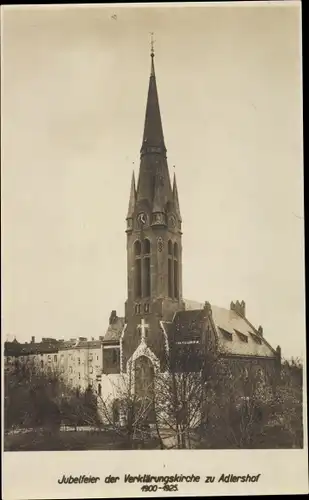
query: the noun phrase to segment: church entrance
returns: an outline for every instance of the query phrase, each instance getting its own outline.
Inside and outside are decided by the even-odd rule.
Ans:
[[[145,416],[145,420],[148,423],[155,423],[154,400],[154,368],[152,363],[150,359],[146,356],[140,356],[135,363],[135,394],[138,400],[138,404],[140,405],[140,410]]]

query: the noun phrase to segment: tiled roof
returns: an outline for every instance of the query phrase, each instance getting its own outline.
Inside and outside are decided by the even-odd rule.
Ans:
[[[236,313],[235,311],[211,305],[212,317],[216,329],[219,351],[226,354],[248,356],[275,357],[275,351],[268,343],[251,325],[247,320]],[[177,312],[174,317],[173,321],[166,330],[171,341],[190,341],[200,339],[203,329],[205,314],[202,305],[191,301],[188,305],[189,309]],[[196,305],[196,309],[192,308]]]
[[[245,319],[240,317],[235,311],[215,306],[212,306],[212,314],[214,322],[217,328],[219,347],[220,350],[228,354],[270,357],[274,356],[275,352],[263,337],[257,334],[256,332]],[[232,336],[232,341],[221,331],[223,330]]]
[[[116,317],[114,321],[109,326],[104,337],[103,342],[104,343],[118,343],[120,339],[125,323],[125,319],[122,317]]]

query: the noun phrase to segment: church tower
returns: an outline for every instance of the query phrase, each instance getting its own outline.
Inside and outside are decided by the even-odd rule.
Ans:
[[[126,363],[132,356],[143,339],[159,361],[161,366],[165,364],[167,338],[160,321],[172,320],[175,312],[183,309],[182,292],[182,265],[181,218],[175,174],[171,185],[167,161],[165,144],[160,112],[154,64],[154,52],[152,46],[151,55],[151,66],[142,145],[140,151],[140,164],[138,180],[136,186],[134,171],[132,175],[130,195],[126,220],[127,248],[127,300],[125,306],[125,318],[126,326],[122,341],[122,369],[126,370]],[[142,323],[147,326],[142,328]]]

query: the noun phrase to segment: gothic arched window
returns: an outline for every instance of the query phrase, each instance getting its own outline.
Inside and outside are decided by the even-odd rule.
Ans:
[[[168,242],[168,296],[172,298],[173,296],[173,245],[170,239]]]
[[[143,242],[143,293],[143,297],[149,297],[151,294],[151,280],[150,261],[151,245],[149,239],[145,238]]]
[[[177,300],[178,299],[179,291],[179,275],[178,256],[178,247],[177,243],[174,243],[174,260],[173,258],[174,264],[174,270],[173,268],[174,274],[174,296]]]
[[[136,298],[140,298],[142,294],[142,285],[141,254],[141,243],[138,239],[134,244],[134,256],[135,260],[134,265],[134,284],[135,296]]]
[[[135,257],[141,255],[141,242],[138,240],[136,240],[134,244],[134,249]]]
[[[169,240],[168,243],[168,253],[171,257],[172,256],[173,250],[173,246],[171,240]]]
[[[146,254],[150,254],[150,243],[149,239],[145,238],[147,239],[144,239],[143,244],[143,253]]]

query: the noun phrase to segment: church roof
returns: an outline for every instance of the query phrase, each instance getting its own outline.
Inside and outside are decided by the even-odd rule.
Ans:
[[[217,334],[218,346],[219,352],[229,355],[234,355],[260,357],[275,357],[276,353],[263,336],[253,326],[246,318],[239,315],[236,311],[216,306],[211,306],[212,319]],[[169,335],[170,341],[178,342],[199,341],[203,331],[205,319],[205,311],[202,305],[195,304],[197,308],[193,310],[194,303],[187,303],[188,309],[184,311],[180,311],[176,313],[169,327],[165,328]]]
[[[103,339],[103,344],[110,344],[117,343],[121,340],[120,339],[125,323],[125,319],[122,317],[116,317],[114,321],[110,324]]]

